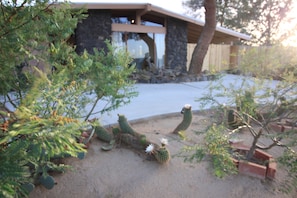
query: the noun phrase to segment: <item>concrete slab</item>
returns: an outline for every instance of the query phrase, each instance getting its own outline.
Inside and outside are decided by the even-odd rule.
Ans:
[[[117,123],[118,118],[117,114],[124,114],[128,120],[132,120],[144,118],[158,115],[171,113],[180,112],[182,108],[185,104],[191,104],[193,110],[200,110],[201,108],[200,104],[196,100],[201,97],[205,95],[209,91],[208,86],[214,81],[199,81],[201,82],[179,83],[153,84],[135,84],[135,90],[139,93],[137,97],[133,98],[130,103],[119,108],[115,110],[104,114],[100,117],[100,121],[102,125],[107,125]],[[244,77],[235,75],[227,75],[222,78],[224,86],[236,85],[243,80]],[[98,109],[103,108],[102,104],[95,107]],[[221,98],[222,101],[224,98]]]

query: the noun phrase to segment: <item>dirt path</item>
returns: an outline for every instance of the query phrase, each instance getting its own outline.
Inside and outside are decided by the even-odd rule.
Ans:
[[[205,113],[195,113],[193,119],[193,123],[186,133],[189,141],[180,140],[177,136],[170,133],[182,119],[180,114],[168,116],[160,116],[135,122],[131,122],[134,129],[139,132],[147,135],[148,139],[159,144],[159,139],[164,137],[169,140],[168,148],[173,156],[169,163],[165,165],[160,165],[155,161],[151,161],[144,155],[122,146],[117,147],[110,151],[106,152],[100,149],[104,143],[96,139],[93,139],[87,155],[84,160],[72,159],[67,159],[65,163],[73,165],[73,170],[61,175],[54,176],[58,184],[51,190],[47,190],[42,187],[38,187],[30,195],[31,198],[76,198],[80,197],[93,198],[160,198],[194,198],[198,197],[205,198],[213,198],[217,197],[226,198],[248,198],[252,197],[271,198],[283,198],[296,197],[297,195],[284,195],[273,190],[271,183],[242,175],[231,176],[224,179],[219,179],[213,176],[210,169],[210,165],[207,161],[192,164],[183,162],[183,158],[179,157],[173,157],[180,151],[183,146],[188,145],[192,142],[202,143],[203,137],[195,135],[194,131],[203,130],[211,120],[209,114]],[[283,172],[278,169],[276,181],[280,181],[283,176]],[[273,185],[278,182],[272,182]]]

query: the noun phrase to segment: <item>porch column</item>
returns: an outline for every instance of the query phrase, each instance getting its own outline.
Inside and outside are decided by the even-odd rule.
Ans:
[[[165,62],[166,68],[168,68],[173,69],[177,67],[181,67],[183,72],[187,72],[187,66],[186,68],[187,62],[187,23],[183,21],[171,18],[167,18],[167,24],[166,45],[166,64]]]
[[[110,11],[106,10],[88,10],[88,17],[78,24],[75,34],[76,45],[77,47],[76,49],[77,53],[81,53],[86,49],[89,53],[93,53],[93,48],[97,48],[98,50],[103,49],[101,48],[106,49],[106,46],[104,42],[106,39],[111,40],[111,24],[112,24]]]

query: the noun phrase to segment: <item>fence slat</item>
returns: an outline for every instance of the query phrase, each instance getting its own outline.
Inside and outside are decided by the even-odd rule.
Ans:
[[[296,55],[297,51],[297,47],[292,47],[288,48],[277,46],[262,46],[258,47],[246,46],[241,46],[219,45],[211,44],[205,57],[203,64],[202,71],[206,70],[210,71],[217,72],[224,70],[233,69],[243,69],[242,66],[247,64],[247,68],[248,67],[254,68],[258,70],[261,69],[263,72],[275,70],[288,66],[295,67],[297,60]],[[188,44],[187,59],[187,68],[189,68],[190,61],[196,44]]]
[[[206,70],[211,71],[220,71],[224,70],[229,69],[230,61],[230,50],[231,46],[227,45],[217,45],[211,44],[209,47],[208,51],[204,59],[202,70],[202,71]],[[192,54],[196,45],[197,44],[188,44],[187,55],[187,69],[189,69],[190,62],[192,57]]]

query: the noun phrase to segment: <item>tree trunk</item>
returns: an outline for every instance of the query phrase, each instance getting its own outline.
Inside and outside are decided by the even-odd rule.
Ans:
[[[203,28],[202,32],[197,42],[197,44],[192,55],[192,57],[189,69],[189,73],[192,74],[197,74],[201,73],[204,58],[208,50],[209,45],[213,37],[216,27],[216,0],[205,0],[204,5],[206,11],[205,12],[205,24]]]
[[[253,135],[253,139],[254,137],[252,145],[250,149],[247,154],[246,158],[248,161],[252,161],[251,160],[257,147],[257,143],[263,132],[263,131],[261,128],[258,133],[254,136]]]

